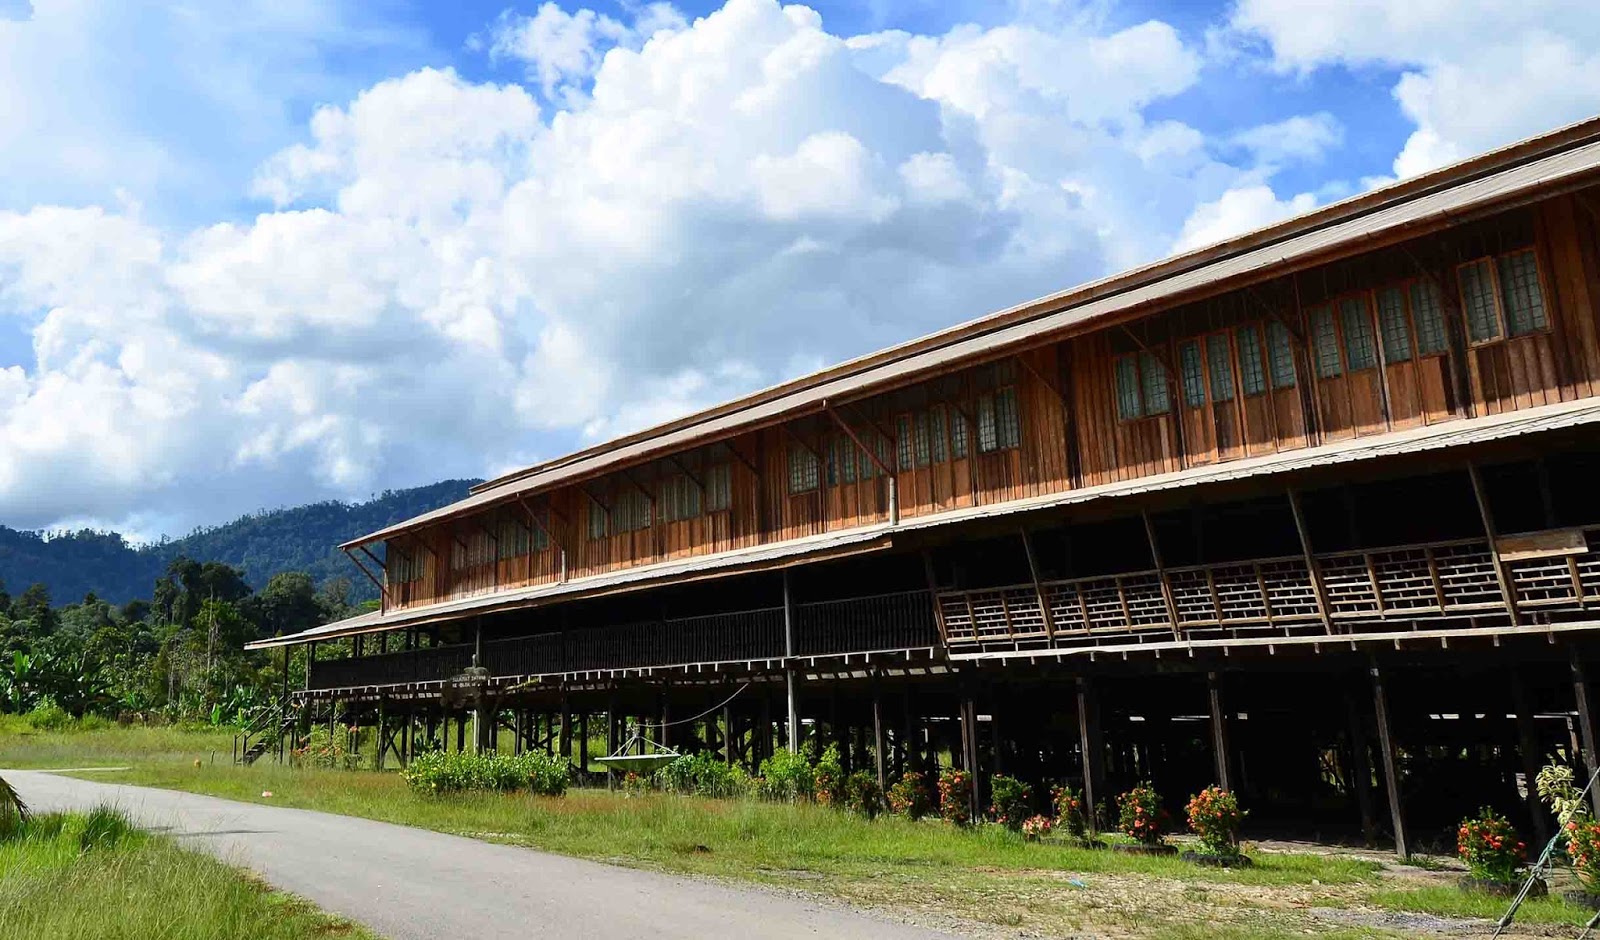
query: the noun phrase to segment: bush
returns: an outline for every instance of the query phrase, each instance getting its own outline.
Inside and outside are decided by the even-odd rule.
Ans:
[[[72,723],[72,716],[52,699],[46,698],[27,714],[27,720],[30,726],[37,730],[48,731],[61,731],[67,729]]]
[[[855,772],[847,778],[844,788],[844,806],[849,810],[860,814],[870,819],[879,815],[883,810],[883,795],[874,773],[862,770]]]
[[[1600,823],[1586,816],[1576,816],[1567,821],[1564,827],[1567,844],[1567,853],[1575,874],[1585,890],[1592,892],[1600,891]]]
[[[1082,794],[1066,783],[1052,789],[1052,801],[1056,816],[1056,824],[1064,828],[1070,836],[1082,840],[1088,837],[1088,818]]]
[[[1458,854],[1467,865],[1472,876],[1482,880],[1507,883],[1514,880],[1526,857],[1526,845],[1517,840],[1515,830],[1506,818],[1485,807],[1477,817],[1463,820],[1458,830]]]
[[[1053,824],[1051,818],[1041,815],[1036,815],[1027,819],[1021,824],[1020,829],[1026,841],[1039,841],[1048,836],[1052,830]]]
[[[895,783],[890,786],[887,796],[888,807],[894,814],[917,820],[929,815],[934,811],[933,797],[924,775],[914,771],[908,771]]]
[[[1023,823],[1031,814],[1032,792],[1030,785],[1009,776],[995,774],[990,779],[991,800],[990,815],[994,821],[1013,831],[1020,831]]]
[[[526,789],[538,795],[558,796],[564,794],[570,781],[570,765],[565,760],[549,755],[531,752],[513,756],[490,753],[482,754],[433,751],[418,755],[401,774],[412,788],[420,792],[438,794],[476,790],[510,792]]]
[[[1125,834],[1146,845],[1160,845],[1164,839],[1163,831],[1166,814],[1162,808],[1159,796],[1148,782],[1142,782],[1119,797],[1119,827]]]
[[[763,799],[793,802],[812,799],[815,788],[815,778],[812,766],[802,755],[781,749],[764,761],[760,766],[761,778],[756,782],[757,792]]]
[[[845,776],[837,744],[829,744],[824,750],[816,763],[813,780],[815,799],[823,805],[841,805],[844,797]]]
[[[291,760],[298,765],[332,769],[354,770],[361,765],[361,755],[352,752],[323,726],[314,726],[302,745],[291,753]],[[346,743],[350,740],[347,732]]]
[[[727,764],[708,751],[697,754],[680,756],[656,772],[662,788],[671,792],[721,798],[744,796],[752,790],[752,780],[742,768]]]
[[[1232,857],[1238,855],[1238,830],[1245,813],[1240,810],[1236,796],[1232,793],[1213,784],[1189,800],[1187,808],[1189,827],[1198,836],[1201,843],[1208,851],[1219,856]]]
[[[965,826],[971,823],[971,801],[973,789],[973,782],[971,774],[964,770],[949,769],[941,774],[938,784],[940,811],[942,818],[958,826]]]

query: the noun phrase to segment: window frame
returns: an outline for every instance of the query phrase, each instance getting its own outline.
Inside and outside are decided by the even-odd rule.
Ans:
[[[1016,383],[1006,383],[975,395],[976,435],[977,452],[981,455],[1002,453],[1009,450],[1020,449],[1022,441],[1022,427],[1019,398]],[[986,410],[990,416],[992,441],[986,441],[983,416]],[[1001,407],[1002,401],[1010,401],[1009,411]]]
[[[1495,253],[1478,255],[1455,264],[1454,272],[1463,321],[1463,329],[1468,348],[1478,348],[1525,337],[1553,333],[1555,329],[1546,265],[1536,244],[1530,244]],[[1532,257],[1544,322],[1543,326],[1517,333],[1512,332],[1509,312],[1506,307],[1500,269],[1501,260],[1525,253]],[[1480,339],[1474,339],[1467,307],[1467,293],[1462,282],[1462,274],[1465,269],[1481,264],[1488,270],[1489,288],[1498,333],[1494,336]]]
[[[1175,401],[1172,377],[1165,364],[1151,350],[1141,349],[1117,355],[1113,361],[1113,392],[1118,423],[1123,424],[1172,416],[1177,409],[1185,406],[1182,399]],[[1146,389],[1151,384],[1146,373],[1147,363],[1160,377],[1160,385],[1164,390],[1163,410],[1151,411]],[[1124,373],[1123,366],[1125,362],[1132,362],[1132,399],[1138,413],[1130,417],[1124,413],[1123,407],[1126,397],[1121,384]]]
[[[821,489],[822,473],[821,462],[816,452],[798,441],[791,441],[786,460],[787,480],[787,496],[802,496],[816,493]],[[796,455],[801,455],[802,460],[797,463]]]
[[[1237,361],[1238,390],[1245,399],[1267,396],[1272,390],[1272,379],[1267,360],[1267,351],[1263,341],[1265,332],[1260,326],[1260,321],[1252,321],[1233,326],[1229,331]],[[1253,339],[1255,380],[1260,384],[1256,391],[1251,391],[1245,351],[1244,335],[1248,332]]]

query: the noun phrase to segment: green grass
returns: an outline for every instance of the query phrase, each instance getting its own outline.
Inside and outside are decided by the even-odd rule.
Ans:
[[[32,766],[128,765],[126,772],[83,774],[90,779],[156,786],[249,801],[354,815],[637,867],[766,883],[831,894],[848,901],[939,918],[955,917],[1045,934],[1088,932],[1212,940],[1298,936],[1393,937],[1382,925],[1384,911],[1416,912],[1451,918],[1497,918],[1505,907],[1495,899],[1465,895],[1453,886],[1454,873],[1407,870],[1402,880],[1375,863],[1345,856],[1254,851],[1255,867],[1232,871],[1197,867],[1173,857],[1153,857],[1077,848],[1057,841],[1034,845],[993,826],[960,832],[938,821],[866,820],[818,806],[575,790],[559,800],[522,795],[472,794],[440,799],[413,794],[395,774],[230,765],[225,747],[213,766],[206,753],[220,735],[165,729],[122,729],[51,736],[11,736],[0,723],[0,767],[19,754]],[[1521,924],[1569,923],[1581,915],[1555,899],[1531,904]],[[1312,908],[1338,908],[1353,914],[1350,923],[1315,915]]]
[[[301,940],[330,937],[371,938],[372,934],[347,921],[326,915],[298,898],[269,890],[218,861],[181,848],[165,838],[138,832],[116,811],[98,810],[87,814],[56,814],[37,816],[0,839],[0,936],[48,940],[147,940],[211,940],[223,937],[245,940]]]
[[[23,716],[0,715],[0,768],[26,769],[190,763],[197,759],[205,763],[231,764],[233,736],[232,730],[188,729],[173,726],[121,726],[92,723],[86,727],[74,723],[61,730],[35,729]]]

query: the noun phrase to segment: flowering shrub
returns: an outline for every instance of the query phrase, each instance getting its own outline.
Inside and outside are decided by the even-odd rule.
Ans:
[[[844,798],[845,775],[843,769],[839,750],[837,744],[829,744],[816,763],[814,773],[814,790],[816,801],[824,805],[842,805]]]
[[[722,798],[744,796],[753,790],[753,781],[746,771],[736,765],[731,765],[708,752],[679,756],[655,773],[662,789],[672,792]]]
[[[1032,796],[1031,786],[1012,777],[996,774],[990,778],[991,801],[990,814],[994,821],[1013,831],[1019,831],[1031,808]]]
[[[1163,825],[1166,814],[1161,808],[1159,795],[1147,781],[1136,786],[1119,797],[1119,828],[1126,834],[1145,845],[1160,845],[1163,841]]]
[[[1052,788],[1052,801],[1056,816],[1056,824],[1065,828],[1069,835],[1078,839],[1086,839],[1088,835],[1088,818],[1081,793],[1070,786],[1065,784]]]
[[[762,762],[760,769],[761,776],[755,783],[757,792],[763,799],[793,802],[812,799],[815,787],[815,775],[811,764],[802,755],[781,749]]]
[[[1526,850],[1524,843],[1517,841],[1515,831],[1507,819],[1484,807],[1477,817],[1463,820],[1458,830],[1458,853],[1474,877],[1488,881],[1511,882],[1525,860]]]
[[[1576,817],[1568,820],[1564,828],[1567,840],[1569,858],[1575,874],[1585,890],[1592,892],[1600,891],[1600,823],[1588,817]]]
[[[633,796],[648,793],[651,789],[651,777],[631,771],[627,771],[622,780],[622,788],[626,796]]]
[[[891,812],[914,820],[922,818],[934,812],[933,798],[925,778],[920,772],[908,771],[895,783],[891,785],[887,794],[887,802]]]
[[[1049,835],[1053,827],[1053,822],[1049,817],[1041,815],[1035,815],[1023,821],[1020,828],[1024,838],[1028,841],[1038,841]]]
[[[1240,810],[1236,795],[1213,784],[1189,800],[1187,808],[1189,827],[1199,838],[1201,843],[1208,851],[1221,856],[1232,856],[1238,854],[1238,830],[1242,819],[1246,814]]]
[[[939,779],[938,786],[940,813],[944,819],[958,826],[965,826],[971,824],[971,797],[973,790],[973,777],[968,771],[951,769],[943,772]]]
[[[879,787],[874,773],[863,770],[851,774],[845,781],[844,792],[844,807],[869,818],[875,817],[883,811],[883,795]]]
[[[291,756],[292,763],[301,766],[309,766],[330,769],[336,768],[355,769],[360,765],[361,756],[352,752],[324,727],[313,727],[301,746],[294,750]],[[352,735],[347,730],[346,743]]]
[[[401,775],[412,788],[421,792],[439,794],[471,790],[515,791],[526,789],[536,794],[556,796],[564,794],[569,782],[570,766],[568,762],[553,756],[531,752],[513,756],[490,753],[482,754],[434,751],[418,755]]]

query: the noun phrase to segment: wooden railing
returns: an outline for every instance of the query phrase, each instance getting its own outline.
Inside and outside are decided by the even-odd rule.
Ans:
[[[784,614],[782,606],[731,613],[620,624],[483,641],[480,662],[496,677],[515,677],[721,662],[782,659],[785,655]],[[795,605],[795,654],[807,656],[931,647],[939,643],[930,594],[926,590],[842,600]],[[318,690],[374,687],[438,681],[457,674],[471,663],[473,646],[463,644],[313,663],[308,688]]]
[[[1196,631],[1298,628],[1322,623],[1315,583],[1303,555],[1197,566],[939,593],[938,606],[950,647],[982,647],[997,644],[1078,643],[1102,634],[1187,634]],[[1327,601],[1327,619],[1341,629],[1352,622],[1466,617],[1507,612],[1488,539],[1480,538],[1317,555],[1314,560]],[[1566,553],[1505,561],[1519,613],[1600,608],[1600,530],[1590,530]]]

